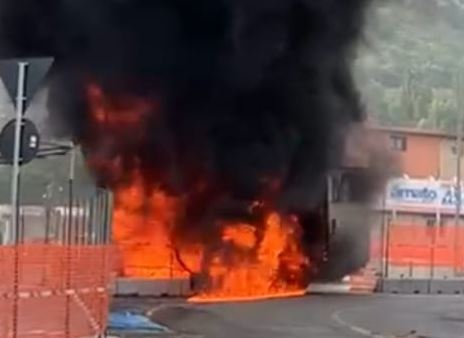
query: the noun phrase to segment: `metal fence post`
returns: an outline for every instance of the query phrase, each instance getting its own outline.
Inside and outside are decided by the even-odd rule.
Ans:
[[[71,338],[71,316],[70,309],[71,297],[68,293],[71,288],[72,255],[72,238],[73,216],[73,201],[74,197],[73,193],[74,183],[74,177],[75,173],[74,170],[76,150],[73,146],[70,155],[70,165],[69,169],[68,190],[68,218],[66,236],[66,266],[67,264],[66,273],[66,296],[65,319],[65,338]]]
[[[390,230],[391,222],[391,218],[388,214],[387,218],[386,227],[386,241],[385,260],[385,278],[388,278],[389,276],[389,269],[390,261],[389,263],[390,257]]]

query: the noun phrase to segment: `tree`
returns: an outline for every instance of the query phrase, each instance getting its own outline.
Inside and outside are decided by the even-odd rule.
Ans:
[[[453,75],[460,66],[464,58],[464,0],[399,0],[395,1],[380,2],[371,15],[366,33],[367,45],[361,50],[356,69],[359,85],[371,113],[381,124],[416,126],[427,128],[441,128],[451,131],[456,118],[451,115],[456,115],[456,99],[453,94]]]

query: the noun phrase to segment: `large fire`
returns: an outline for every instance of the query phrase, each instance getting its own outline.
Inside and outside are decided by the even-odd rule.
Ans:
[[[149,188],[136,159],[130,169],[124,168],[117,153],[108,158],[99,151],[93,151],[88,156],[89,163],[97,170],[109,171],[113,177],[121,182],[113,187],[115,198],[113,236],[122,256],[120,273],[124,276],[160,279],[196,278],[200,280],[199,293],[189,301],[199,302],[247,300],[290,296],[303,294],[302,287],[303,274],[309,263],[307,258],[303,255],[301,245],[301,229],[297,219],[291,216],[282,215],[271,209],[264,212],[260,220],[243,222],[218,220],[214,223],[220,231],[217,239],[214,244],[177,238],[176,227],[179,216],[185,212],[185,196],[172,196],[161,188],[154,182],[149,182]],[[130,142],[144,141],[143,123],[145,112],[153,108],[152,104],[132,98],[124,100],[110,100],[98,86],[92,85],[87,88],[92,122],[102,140],[110,139],[116,146],[125,138],[130,137]],[[257,207],[263,207],[262,203],[256,202],[250,205],[250,210]]]
[[[300,250],[298,242],[298,224],[294,222],[286,222],[276,213],[271,213],[266,218],[262,236],[258,240],[257,228],[248,224],[227,224],[224,228],[222,240],[224,245],[221,251],[214,256],[208,271],[212,282],[205,292],[189,300],[195,302],[250,300],[300,295],[304,293],[300,287],[302,268],[307,262]],[[231,256],[227,252],[228,244],[233,247]]]
[[[116,206],[114,212],[114,224],[113,237],[122,254],[122,275],[129,277],[144,277],[162,279],[185,278],[189,276],[189,272],[186,267],[181,265],[175,251],[182,249],[182,262],[191,269],[198,270],[202,252],[201,248],[193,246],[176,249],[169,237],[175,221],[176,213],[179,209],[179,200],[168,196],[161,191],[155,189],[147,199],[144,192],[143,181],[135,173],[133,180],[128,186],[115,190]]]

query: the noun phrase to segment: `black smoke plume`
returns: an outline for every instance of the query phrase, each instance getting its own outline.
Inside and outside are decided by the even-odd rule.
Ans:
[[[288,213],[300,213],[315,207],[324,195],[327,171],[340,165],[348,126],[364,120],[363,108],[351,73],[351,66],[362,31],[367,0],[48,0],[0,0],[0,51],[3,56],[34,55],[55,55],[56,61],[50,80],[49,105],[52,119],[61,135],[70,135],[81,144],[89,157],[96,153],[109,159],[122,154],[124,174],[136,166],[141,168],[148,188],[154,183],[172,194],[186,196],[187,203],[185,228],[180,221],[179,229],[193,234],[218,212],[241,217],[241,201],[263,200],[272,207]],[[123,97],[144,100],[150,104],[146,117],[136,129],[113,134],[93,128],[86,94],[90,84],[97,84],[115,106],[125,107]],[[123,184],[126,177],[96,168],[96,176],[101,184],[113,187]]]

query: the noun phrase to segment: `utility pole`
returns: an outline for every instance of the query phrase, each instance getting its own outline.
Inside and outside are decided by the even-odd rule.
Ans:
[[[455,192],[456,190],[455,198],[456,202],[455,215],[454,247],[454,271],[455,277],[458,273],[458,265],[460,265],[459,256],[458,258],[459,249],[460,217],[462,200],[461,195],[461,183],[462,179],[461,174],[461,162],[463,146],[462,142],[463,134],[464,117],[463,84],[462,72],[460,70],[457,75],[455,87],[455,91],[457,104],[458,122],[457,120],[456,145],[457,152],[456,161],[456,183]]]

